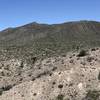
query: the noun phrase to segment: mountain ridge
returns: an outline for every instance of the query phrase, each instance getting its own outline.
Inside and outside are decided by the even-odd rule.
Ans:
[[[57,24],[53,23],[53,24],[43,23],[35,22],[35,21],[28,23],[18,26],[14,27],[9,27],[2,30],[0,32],[4,31],[8,29],[11,29],[23,27],[31,24],[36,25],[50,25],[48,26],[54,25],[58,25],[65,24],[74,23],[78,23],[91,22],[100,23],[100,21],[88,20],[81,20],[79,21],[70,21],[59,23],[55,23]]]

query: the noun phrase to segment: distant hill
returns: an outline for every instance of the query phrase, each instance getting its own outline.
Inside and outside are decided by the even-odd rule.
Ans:
[[[47,56],[48,55],[53,55],[65,53],[68,51],[73,50],[77,50],[81,48],[87,48],[100,46],[100,22],[92,21],[77,21],[73,22],[69,22],[60,24],[47,25],[49,24],[39,24],[35,22],[22,26],[14,28],[9,28],[4,30],[0,32],[0,48],[2,51],[5,50],[10,51],[11,55],[12,53],[12,52],[20,54],[30,53],[34,55],[43,55],[43,54]]]

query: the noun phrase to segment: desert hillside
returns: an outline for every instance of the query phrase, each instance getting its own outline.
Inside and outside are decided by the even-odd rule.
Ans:
[[[95,48],[87,50],[83,50],[76,52],[70,52],[65,55],[56,57],[52,57],[44,59],[34,60],[34,61],[31,65],[25,62],[23,62],[19,59],[12,59],[0,62],[0,100],[100,100],[100,48]]]
[[[49,25],[47,24],[41,24],[34,22],[29,24],[14,28],[9,28],[4,30],[0,32],[0,100],[100,100],[100,22],[92,21],[78,21],[74,22],[70,22],[66,23]]]
[[[22,57],[21,56],[25,58],[28,55],[38,56],[43,58],[48,56],[48,57],[57,55],[61,54],[60,55],[65,53],[69,51],[78,50],[83,48],[87,48],[96,47],[100,46],[100,22],[92,21],[78,21],[74,22],[68,22],[60,24],[55,24],[51,25],[45,24],[41,24],[34,22],[29,24],[14,28],[9,28],[4,30],[0,32],[0,54],[4,54],[5,52],[6,57],[10,55],[15,56],[15,58],[20,57],[18,56]]]

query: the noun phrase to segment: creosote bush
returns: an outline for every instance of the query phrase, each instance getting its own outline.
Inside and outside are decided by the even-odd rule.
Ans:
[[[6,85],[8,86],[2,87],[3,92],[4,91],[7,91],[11,89],[13,87],[10,85]]]
[[[1,96],[3,92],[6,91],[10,90],[12,87],[11,85],[6,85],[8,86],[1,87],[0,90],[0,94]]]
[[[79,57],[83,57],[87,55],[87,54],[86,50],[81,50],[77,56]]]

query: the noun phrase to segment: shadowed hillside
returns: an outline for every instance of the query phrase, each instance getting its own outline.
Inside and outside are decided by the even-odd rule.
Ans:
[[[3,52],[7,50],[7,54],[9,51],[11,55],[12,54],[16,56],[16,52],[17,54],[17,56],[21,54],[21,55],[30,54],[42,56],[45,55],[47,56],[61,54],[65,53],[70,50],[77,50],[81,48],[85,48],[94,47],[100,46],[100,24],[99,22],[91,21],[77,21],[75,22],[71,22],[60,24],[49,25],[45,24],[39,24],[35,22],[19,27],[13,28],[9,28],[0,32],[0,47],[2,51],[0,52]]]

